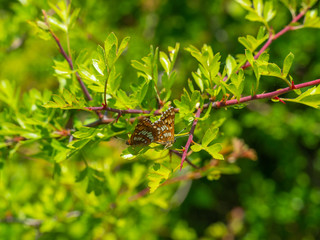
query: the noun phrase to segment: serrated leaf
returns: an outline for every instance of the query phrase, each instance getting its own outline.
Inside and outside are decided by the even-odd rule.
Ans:
[[[252,51],[253,47],[251,43],[247,38],[243,37],[239,37],[238,40],[245,48]]]
[[[118,40],[116,36],[112,31],[107,37],[104,43],[104,48],[106,55],[106,59],[108,58],[109,52],[112,47],[115,46],[115,50],[117,50],[118,44]]]
[[[53,99],[56,103],[62,107],[66,105],[66,102],[58,95],[53,95]]]
[[[98,129],[91,128],[87,127],[83,127],[77,131],[73,133],[73,137],[77,138],[78,139],[92,138],[96,136],[99,131]]]
[[[207,147],[216,137],[219,131],[219,129],[214,127],[212,127],[208,129],[204,135],[202,139],[202,145],[205,147]]]
[[[66,89],[65,88],[63,92],[63,96],[64,100],[69,104],[67,105],[72,105],[72,103],[75,99],[71,93]]]
[[[50,25],[50,26],[54,26],[59,29],[65,32],[67,32],[68,29],[66,25],[54,17],[52,16],[48,16],[48,21]]]
[[[95,75],[95,74],[92,73],[88,70],[90,69],[84,68],[86,67],[80,65],[79,68],[79,73],[83,79],[84,77],[85,79],[90,81],[91,82],[95,83],[99,83],[99,81]]]
[[[151,79],[151,73],[147,66],[138,61],[134,60],[132,60],[131,63],[132,67],[133,67],[138,70],[142,72],[147,74],[149,76],[148,79]]]
[[[111,69],[113,66],[117,58],[117,47],[116,45],[112,45],[108,52],[106,50],[106,63],[109,69]]]
[[[214,144],[204,149],[215,159],[222,160],[224,159],[223,155],[219,153],[222,149],[222,147],[220,143],[215,143],[217,144]]]
[[[168,164],[162,163],[155,163],[150,169],[148,175],[148,181],[149,179],[148,185],[150,189],[150,193],[153,193],[164,181],[168,179],[171,174],[172,174],[173,170]]]

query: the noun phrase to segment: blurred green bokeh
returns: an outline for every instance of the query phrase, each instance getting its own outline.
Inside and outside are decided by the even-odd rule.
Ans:
[[[62,165],[61,176],[52,178],[54,164],[40,159],[30,159],[22,155],[9,161],[0,158],[5,163],[0,172],[0,220],[11,216],[31,220],[24,224],[16,222],[0,222],[0,239],[201,239],[247,239],[297,239],[314,240],[320,238],[320,122],[320,111],[289,102],[285,105],[268,101],[258,101],[241,110],[221,109],[212,114],[225,115],[227,119],[221,130],[227,138],[235,137],[243,139],[247,145],[256,150],[259,161],[239,160],[240,174],[224,176],[216,182],[203,179],[167,187],[137,201],[128,202],[129,194],[115,195],[116,190],[124,183],[143,189],[140,180],[147,169],[143,162],[132,164],[126,163],[123,171],[118,174],[111,174],[108,180],[115,189],[109,189],[109,194],[96,195],[86,192],[86,184],[74,181],[79,175],[79,159],[71,158]],[[173,97],[178,99],[197,64],[184,49],[190,44],[200,48],[205,43],[212,46],[214,52],[220,52],[224,60],[228,54],[234,55],[245,53],[237,38],[249,34],[256,35],[260,25],[248,21],[244,18],[245,12],[235,1],[229,0],[183,0],[179,1],[141,0],[106,1],[98,0],[87,1],[73,0],[72,8],[81,8],[79,18],[70,35],[72,53],[76,56],[83,48],[94,51],[98,44],[102,45],[107,35],[112,31],[121,39],[126,36],[131,36],[129,48],[119,60],[118,67],[123,74],[122,85],[125,89],[137,76],[129,62],[134,59],[140,59],[148,53],[150,44],[164,50],[180,41],[181,49],[177,63],[178,76]],[[54,90],[58,88],[58,81],[54,75],[53,60],[63,60],[54,41],[49,38],[47,42],[37,37],[29,22],[34,22],[41,19],[41,9],[49,9],[48,2],[32,0],[10,1],[0,0],[0,80],[14,81],[25,92],[33,88]],[[289,32],[274,42],[269,50],[271,61],[281,66],[284,58],[291,52],[295,55],[294,65],[290,71],[296,84],[319,78],[320,60],[320,31],[315,28]],[[120,164],[119,156],[124,146],[118,141],[96,147],[94,153],[89,149],[84,153],[91,166],[102,171],[106,165],[113,166]],[[274,1],[278,8],[278,14],[271,24],[277,32],[292,20],[290,13],[280,2]],[[264,91],[285,87],[283,83],[276,82],[269,78],[262,78],[260,88]],[[42,220],[41,225],[31,219]],[[62,37],[62,44],[67,44]]]

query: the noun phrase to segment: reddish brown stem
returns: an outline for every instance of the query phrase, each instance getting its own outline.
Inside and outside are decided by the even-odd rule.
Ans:
[[[185,158],[185,161],[191,166],[196,169],[199,169],[199,167],[195,165],[187,158]],[[170,149],[170,153],[171,152],[182,158],[182,154],[178,151],[176,150]]]
[[[67,55],[62,46],[59,39],[54,33],[50,27],[50,26],[47,20],[47,15],[45,11],[43,9],[42,12],[43,13],[45,22],[49,29],[49,31],[52,36],[56,42],[58,46],[60,52],[66,60],[68,63],[71,70],[74,70],[73,64],[70,56]],[[84,94],[89,101],[93,100],[92,99],[92,98],[81,78],[77,71],[75,74],[77,79]]]
[[[270,46],[272,42],[287,32],[295,29],[292,25],[292,24],[297,22],[298,21],[304,16],[308,9],[307,7],[306,9],[302,10],[297,16],[293,18],[291,22],[285,27],[282,30],[275,34],[273,34],[270,32],[268,41],[267,41],[259,51],[254,57],[254,59],[256,59]],[[244,69],[250,66],[251,66],[249,62],[247,62],[240,68]]]
[[[267,93],[260,94],[252,96],[248,96],[240,98],[239,101],[236,99],[229,100],[221,102],[222,101],[217,101],[209,103],[205,104],[204,103],[203,109],[209,108],[209,104],[213,104],[211,105],[215,108],[218,108],[226,106],[236,105],[237,104],[255,100],[260,99],[270,99],[275,97],[289,92],[293,90],[292,87],[288,87],[279,90]],[[151,113],[151,111],[132,109],[123,110],[115,109],[107,107],[90,107],[85,109],[90,110],[103,110],[107,109],[109,111],[118,113],[121,111],[123,115],[124,114],[147,114]],[[320,84],[320,79],[317,79],[312,81],[295,85],[295,89],[299,89]],[[113,118],[105,118],[107,119],[103,119],[99,120],[87,125],[88,127],[92,127],[97,126],[101,124],[108,124],[116,120]],[[159,109],[154,112],[154,115],[160,115],[160,109]],[[130,122],[134,122],[137,118],[130,118],[129,120]],[[179,112],[179,108],[175,108],[175,112],[177,113]]]
[[[202,110],[200,109],[202,108],[198,108],[195,115],[195,118],[192,125],[187,142],[184,148],[184,152],[183,152],[181,160],[180,169],[181,171],[184,162],[187,156],[189,147],[190,147],[191,143],[192,142],[195,129],[196,126]]]
[[[229,100],[221,102],[218,101],[211,103],[213,108],[218,108],[226,106],[236,105],[237,104],[246,102],[259,99],[270,99],[276,97],[276,96],[284,94],[293,90],[291,87],[287,87],[279,90],[267,93],[259,94],[252,96],[248,96],[240,98],[239,101],[236,99]],[[295,85],[296,88],[294,89],[298,89],[306,87],[315,85],[320,84],[320,79],[318,79],[312,81]],[[208,108],[210,104],[206,104],[202,107],[204,108]]]

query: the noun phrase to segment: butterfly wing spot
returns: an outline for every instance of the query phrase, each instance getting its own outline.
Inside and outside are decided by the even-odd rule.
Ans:
[[[153,142],[159,143],[160,144],[164,144],[166,148],[170,146],[174,143],[174,122],[175,114],[174,109],[175,108],[171,107],[164,112],[159,119],[152,123],[149,118],[142,118],[137,125],[131,137],[128,141],[128,145],[141,145],[139,144],[147,145]]]

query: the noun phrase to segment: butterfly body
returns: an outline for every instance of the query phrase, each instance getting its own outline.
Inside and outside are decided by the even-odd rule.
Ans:
[[[127,143],[127,144],[132,145],[148,145],[153,142],[165,145],[167,147],[171,146],[174,142],[174,121],[175,115],[174,108],[170,107],[169,109],[164,112],[158,120],[152,123],[149,118],[142,118],[137,125],[133,133]]]

